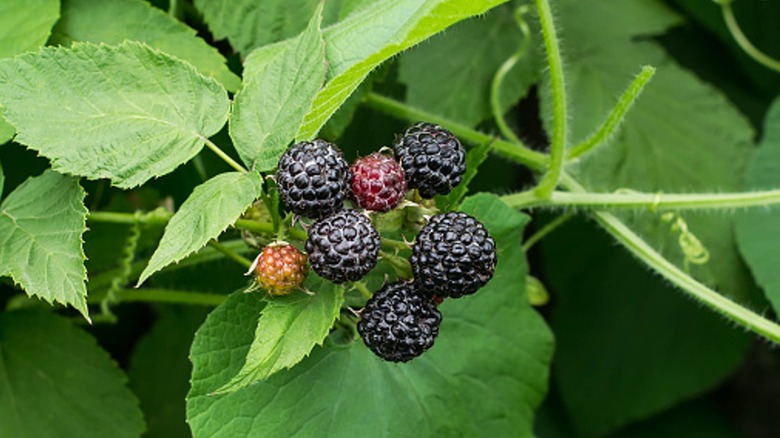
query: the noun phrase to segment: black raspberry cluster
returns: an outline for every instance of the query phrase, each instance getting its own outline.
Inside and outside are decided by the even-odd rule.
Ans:
[[[422,199],[448,193],[459,184],[465,171],[465,152],[459,140],[448,131],[434,124],[417,123],[406,130],[392,145],[395,157],[379,152],[357,159],[350,168],[338,147],[323,140],[298,143],[287,150],[280,159],[276,179],[281,198],[288,209],[298,215],[314,219],[305,246],[312,269],[319,275],[334,282],[357,281],[367,274],[377,263],[381,240],[369,217],[354,209],[343,208],[347,198],[364,210],[386,212],[398,207],[408,189],[417,189]],[[455,298],[474,293],[491,279],[496,263],[495,242],[481,223],[464,213],[450,212],[434,216],[421,230],[412,249],[411,263],[414,280],[389,283],[375,293],[362,310],[358,330],[363,341],[375,354],[388,361],[405,362],[421,354],[434,344],[442,318],[436,304],[443,298]]]

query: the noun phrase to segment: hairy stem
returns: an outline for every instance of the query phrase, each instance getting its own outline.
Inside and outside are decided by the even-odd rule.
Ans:
[[[620,242],[646,264],[679,287],[688,295],[700,300],[703,304],[745,327],[775,342],[780,344],[780,326],[726,298],[692,278],[663,257],[611,213],[597,212],[592,216]],[[491,139],[486,135],[450,121],[444,121],[441,125],[453,132],[457,129],[461,138],[472,144],[479,144]],[[407,111],[408,107],[404,104],[374,94],[373,96],[383,99],[374,107],[384,111],[387,101],[393,104],[394,109],[385,111],[390,115],[408,120],[413,111]],[[584,189],[575,180],[562,172],[562,185],[569,190],[583,193]],[[538,169],[543,167],[545,161],[539,160],[534,168]],[[528,164],[507,154],[506,156],[522,164]],[[506,147],[513,144],[506,142],[502,142]]]
[[[732,36],[745,53],[757,62],[774,71],[780,72],[780,61],[777,60],[767,55],[754,46],[742,31],[737,22],[729,1],[720,2],[724,20]]]
[[[201,137],[207,147],[210,149],[231,167],[239,172],[244,173],[248,172],[246,169],[234,160],[209,139],[204,137]]]
[[[554,191],[548,199],[541,199],[532,193],[522,192],[501,197],[506,204],[515,208],[550,207],[557,207],[568,208],[573,207],[600,210],[609,209],[648,209],[653,211],[664,210],[724,210],[757,207],[763,207],[780,204],[780,189],[759,191],[730,193],[654,194],[634,192],[614,193],[599,193]]]
[[[372,108],[394,117],[412,122],[422,120],[438,124],[444,127],[464,141],[473,144],[493,143],[492,151],[512,160],[536,170],[543,170],[548,160],[547,155],[531,150],[521,143],[516,144],[501,139],[497,139],[487,134],[476,131],[468,127],[439,116],[432,114],[387,97],[374,93],[369,93],[365,101],[366,105]]]
[[[521,144],[521,141],[508,126],[501,108],[501,87],[506,76],[525,54],[529,46],[531,36],[529,28],[523,17],[528,8],[525,4],[517,9],[515,15],[517,24],[522,33],[523,39],[519,49],[513,54],[500,66],[493,79],[491,85],[490,100],[492,112],[499,129],[506,138],[514,143]]]
[[[569,149],[567,155],[569,159],[573,159],[583,155],[598,146],[605,143],[614,133],[623,120],[626,114],[655,73],[655,68],[648,66],[644,66],[641,71],[635,78],[621,97],[606,119],[597,131],[584,141]]]
[[[536,0],[550,72],[552,103],[552,132],[550,150],[549,166],[535,191],[543,198],[548,196],[558,186],[563,168],[566,151],[567,124],[566,91],[562,60],[552,14],[548,0]]]
[[[659,274],[679,287],[683,292],[701,302],[706,306],[748,329],[780,345],[780,325],[763,317],[727,298],[691,277],[661,255],[619,219],[610,213],[602,212],[595,212],[591,214],[597,222],[634,255]],[[564,175],[563,184],[572,191],[581,192],[585,189],[572,178]]]

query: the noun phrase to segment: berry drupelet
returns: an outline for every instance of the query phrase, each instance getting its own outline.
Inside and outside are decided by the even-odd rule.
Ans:
[[[381,243],[380,236],[366,216],[354,210],[344,209],[317,221],[313,225],[309,230],[309,235],[305,245],[313,271],[322,277],[337,283],[359,280],[369,272],[376,264]]]
[[[420,122],[408,128],[401,136],[397,138],[393,146],[396,157],[400,163],[406,176],[408,187],[418,189],[421,197],[426,198],[431,198],[438,194],[447,195],[453,188],[459,184],[466,169],[465,156],[465,151],[458,138],[444,128],[434,124]]]
[[[432,347],[438,334],[442,318],[441,314],[434,303],[416,292],[409,282],[397,282],[386,285],[370,298],[361,313],[361,318],[357,326],[359,334],[367,347],[378,356],[385,360],[395,362],[406,362],[418,356],[428,349]]]
[[[483,225],[471,216],[461,212],[451,212],[434,216],[420,232],[413,247],[410,261],[415,281],[419,291],[427,296],[450,297],[455,298],[474,293],[492,278],[497,260],[495,242]]]
[[[358,206],[364,209],[381,212],[386,212],[398,206],[403,198],[406,191],[406,183],[403,171],[398,163],[393,157],[376,152],[364,157],[358,158],[351,167],[351,188],[353,197]]]
[[[348,193],[349,171],[348,163],[344,159],[340,150],[334,145],[323,140],[315,140],[297,143],[289,148],[280,158],[276,175],[276,180],[281,198],[287,208],[296,214],[315,219],[323,217],[342,208],[344,200]]]
[[[271,295],[287,295],[299,287],[305,279],[307,271],[307,257],[291,244],[273,244],[265,247],[263,251],[255,260],[253,266],[257,283]]]

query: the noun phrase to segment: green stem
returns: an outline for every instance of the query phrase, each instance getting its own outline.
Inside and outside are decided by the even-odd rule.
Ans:
[[[780,326],[737,304],[703,285],[666,260],[611,213],[594,213],[594,217],[619,241],[640,259],[678,286],[687,294],[700,300],[707,306],[750,329],[780,344]],[[373,94],[369,98],[370,105],[391,115],[408,120],[413,120],[419,117],[409,117],[416,111],[399,102]],[[454,133],[457,128],[460,138],[473,144],[480,144],[490,140],[489,136],[450,121],[437,122]],[[572,191],[581,191],[585,190],[574,179],[562,172],[562,185]],[[526,162],[521,159],[515,159],[521,163],[538,169],[543,168],[545,161],[542,157],[537,161]],[[496,141],[506,147],[515,147],[509,142]],[[392,103],[392,109],[388,107],[388,103]],[[510,158],[514,158],[509,154],[504,154]]]
[[[531,150],[521,143],[512,143],[474,130],[464,125],[410,106],[390,98],[374,93],[368,93],[364,104],[372,108],[394,117],[412,122],[422,120],[443,126],[464,141],[478,145],[493,142],[492,151],[517,162],[537,170],[543,170],[548,160],[547,155]]]
[[[137,222],[147,225],[166,225],[173,214],[161,208],[137,217],[135,213],[110,212],[104,211],[90,211],[87,219],[91,222],[110,223],[128,225],[133,225]]]
[[[151,302],[181,304],[212,306],[217,306],[226,300],[227,296],[214,294],[163,289],[124,289],[116,292],[117,301],[122,302]],[[95,302],[91,296],[88,301],[91,303]]]
[[[247,268],[251,267],[252,262],[234,251],[230,248],[223,245],[216,240],[214,239],[209,241],[209,245],[229,258],[235,261],[239,264]]]
[[[276,236],[276,232],[272,223],[259,222],[251,220],[242,219],[238,219],[234,225],[237,228],[243,229],[257,233],[272,236]],[[286,235],[297,240],[304,241],[309,237],[306,231],[294,228],[288,228],[286,231]]]
[[[623,193],[599,193],[554,191],[549,199],[540,199],[527,192],[506,195],[501,198],[507,205],[519,209],[538,207],[558,207],[567,208],[574,207],[601,210],[622,208],[623,209],[674,210],[723,210],[756,207],[763,207],[780,204],[780,189],[759,191],[730,193],[655,194],[633,192]]]
[[[665,278],[680,287],[682,291],[701,302],[706,306],[748,329],[767,338],[772,341],[780,344],[780,326],[723,296],[694,279],[662,256],[614,215],[604,212],[594,212],[593,216],[601,226],[638,258]],[[564,174],[563,184],[572,191],[583,192],[584,188],[574,179]]]
[[[528,252],[534,244],[541,240],[553,231],[559,227],[564,224],[574,216],[573,213],[568,213],[558,217],[544,226],[544,227],[537,231],[523,243],[523,252]]]
[[[518,144],[522,143],[520,140],[509,127],[504,117],[504,113],[501,107],[501,87],[506,76],[519,61],[523,57],[529,46],[531,36],[529,27],[523,18],[523,14],[527,11],[528,7],[525,5],[520,7],[516,11],[516,21],[523,35],[523,40],[519,49],[502,64],[496,73],[491,84],[490,101],[494,118],[501,133],[509,140]]]
[[[231,167],[239,172],[244,173],[248,172],[245,168],[235,161],[228,155],[223,151],[214,143],[210,139],[203,137],[201,137],[207,147],[210,149]]]
[[[550,150],[549,166],[536,189],[537,194],[544,198],[549,196],[558,185],[563,168],[566,151],[567,124],[566,91],[562,61],[552,14],[548,0],[536,0],[550,72],[553,117],[551,122],[553,123]]]
[[[737,43],[745,53],[757,62],[774,71],[780,72],[780,61],[777,60],[765,54],[753,45],[740,28],[733,13],[730,2],[720,2],[724,20],[730,32]]]
[[[573,159],[583,155],[598,146],[606,142],[612,136],[639,95],[655,73],[655,68],[648,66],[643,66],[641,71],[635,78],[621,97],[606,119],[597,131],[584,141],[576,145],[568,150],[568,158]]]

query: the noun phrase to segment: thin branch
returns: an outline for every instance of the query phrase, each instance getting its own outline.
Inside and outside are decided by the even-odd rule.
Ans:
[[[589,138],[569,149],[567,155],[569,159],[573,159],[583,155],[598,146],[607,142],[617,129],[623,120],[628,111],[641,93],[645,86],[655,74],[655,68],[648,66],[644,66],[641,71],[634,79],[598,130],[592,134]]]
[[[537,194],[544,198],[550,195],[554,189],[558,186],[564,164],[566,152],[567,124],[566,91],[562,60],[552,14],[548,0],[536,0],[547,56],[550,74],[552,102],[552,129],[549,164],[548,168],[535,190]]]
[[[223,151],[214,143],[210,139],[203,137],[201,137],[207,147],[210,149],[231,167],[239,172],[243,173],[247,173],[248,171]]]

